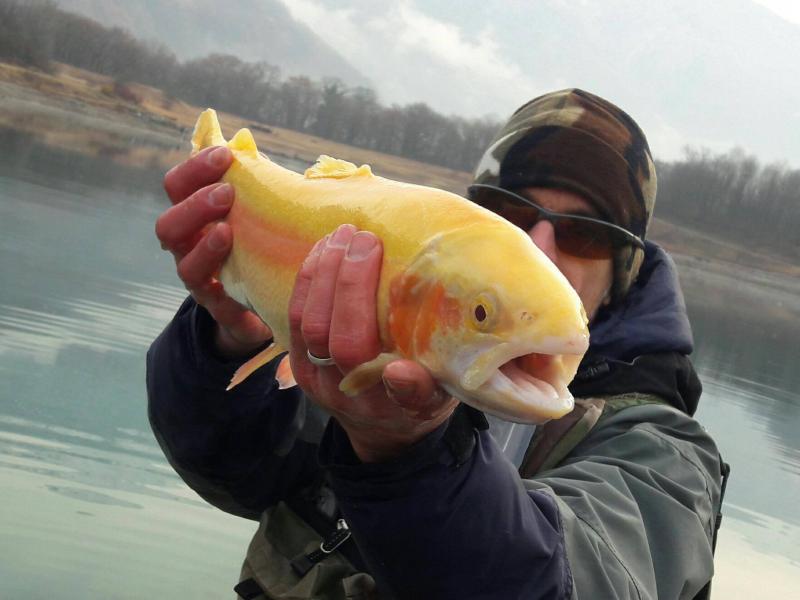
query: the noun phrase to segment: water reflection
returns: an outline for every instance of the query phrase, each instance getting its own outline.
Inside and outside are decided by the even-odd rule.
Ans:
[[[800,373],[796,368],[800,358],[800,281],[766,279],[757,286],[749,285],[740,276],[716,277],[712,285],[701,280],[705,274],[685,271],[683,278],[696,339],[695,359],[706,383],[706,398],[701,403],[701,415],[712,424],[723,416],[710,413],[704,404],[710,394],[716,394],[742,407],[744,420],[765,430],[759,445],[768,444],[770,452],[770,464],[778,467],[783,474],[791,476],[788,482],[795,482],[800,462],[800,437],[797,432],[800,421]],[[725,435],[721,441],[739,446],[738,439]],[[718,410],[729,410],[722,406]]]
[[[0,147],[4,149],[0,164],[0,176],[8,175],[14,178],[32,182],[58,190],[69,189],[78,192],[77,186],[83,186],[84,191],[94,192],[98,189],[126,191],[139,190],[153,198],[161,196],[162,169],[126,166],[118,161],[119,157],[113,154],[87,155],[77,152],[67,152],[41,143],[32,136],[10,128],[0,127]],[[76,196],[73,200],[78,204],[85,202],[85,196]],[[42,201],[49,204],[51,199],[45,196]],[[88,197],[96,197],[95,193]]]
[[[126,502],[116,497],[115,492],[127,492],[161,498],[205,509],[209,507],[178,483],[171,469],[163,463],[162,455],[149,432],[130,430],[117,430],[118,435],[110,439],[94,434],[0,414],[0,467],[48,476],[58,480],[58,484],[50,483],[45,487],[52,492],[91,502],[111,503],[139,508],[138,504]]]
[[[193,597],[208,598],[228,597],[244,547],[254,527],[252,523],[229,517],[209,508],[176,478],[145,431],[118,430],[115,438],[105,439],[95,434],[5,415],[0,416],[0,476],[4,490],[4,509],[0,514],[0,595],[4,598],[35,598],[58,589],[58,597],[67,599],[100,598],[144,598],[186,594],[187,584]]]
[[[139,283],[119,281],[114,291],[108,294],[108,300],[49,298],[47,311],[4,304],[0,304],[0,355],[6,352],[28,355],[38,363],[54,364],[58,355],[67,349],[87,349],[96,352],[119,352],[138,353],[156,336],[185,296],[185,291],[173,286],[158,286]]]
[[[47,485],[46,488],[50,491],[64,496],[68,498],[74,498],[85,502],[123,507],[123,508],[142,509],[142,506],[131,502],[124,501],[96,491],[92,489],[79,488],[63,486]]]

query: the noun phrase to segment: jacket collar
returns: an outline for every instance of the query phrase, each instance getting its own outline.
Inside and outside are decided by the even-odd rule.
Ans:
[[[570,388],[575,396],[581,397],[634,392],[657,394],[687,414],[693,414],[699,400],[701,385],[687,356],[693,349],[693,338],[675,266],[671,258],[656,244],[647,241],[644,260],[639,276],[622,303],[600,310],[590,326],[590,347]]]
[[[693,339],[683,296],[674,263],[665,251],[652,242],[646,242],[645,257],[639,276],[622,303],[601,309],[590,326],[591,339],[589,352],[592,356],[628,362],[643,354],[672,351],[689,355],[693,349]]]

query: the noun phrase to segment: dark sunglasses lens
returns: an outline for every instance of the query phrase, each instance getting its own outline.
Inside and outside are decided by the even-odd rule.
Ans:
[[[576,257],[592,259],[605,259],[613,257],[614,249],[631,242],[625,234],[603,223],[571,217],[567,215],[555,215],[550,219],[554,227],[556,243],[562,252]],[[539,209],[522,201],[516,202],[512,196],[484,189],[475,191],[469,196],[472,201],[504,218],[527,232],[534,227],[543,216]]]
[[[540,212],[536,209],[532,207],[521,206],[510,204],[506,204],[494,212],[509,221],[513,224],[527,232],[534,227],[540,218]]]
[[[509,221],[513,224],[527,231],[533,227],[539,220],[539,211],[534,207],[520,202],[516,202],[513,197],[487,190],[480,190],[471,195],[471,201],[491,211]]]
[[[505,205],[509,202],[508,197],[502,194],[488,190],[479,189],[475,190],[473,188],[470,192],[469,198],[472,202],[481,206],[493,212],[497,212]]]
[[[554,224],[557,246],[564,252],[576,257],[592,259],[606,259],[613,257],[613,251],[616,246],[615,232],[604,224],[566,217],[558,219]]]

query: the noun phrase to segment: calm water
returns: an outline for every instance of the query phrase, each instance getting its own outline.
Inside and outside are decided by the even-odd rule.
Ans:
[[[54,153],[10,132],[0,132],[0,368],[0,598],[64,598],[229,597],[254,524],[209,508],[174,475],[152,438],[145,414],[144,352],[185,296],[175,280],[171,258],[160,250],[152,233],[154,220],[167,203],[159,189],[160,175]],[[706,389],[698,417],[714,434],[734,468],[718,552],[715,598],[795,597],[800,587],[800,437],[799,300],[795,291],[757,286],[740,290],[736,278],[718,277],[711,283],[699,283],[688,269],[684,278],[698,340],[696,358]]]

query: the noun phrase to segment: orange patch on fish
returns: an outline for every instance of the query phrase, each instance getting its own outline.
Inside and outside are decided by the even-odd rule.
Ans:
[[[455,330],[462,326],[463,318],[463,310],[461,304],[457,298],[444,294],[441,299],[437,310],[438,316],[443,328]]]
[[[444,329],[456,329],[462,325],[461,307],[457,299],[448,296],[443,284],[439,282],[425,282],[415,275],[403,275],[393,281],[390,290],[390,334],[398,350],[405,354],[421,355],[431,350],[431,341],[435,332]]]
[[[242,207],[231,211],[228,221],[235,230],[237,241],[250,255],[267,264],[279,268],[286,268],[296,271],[297,265],[302,263],[316,240],[305,239],[299,238],[297,232],[288,230],[279,224],[272,224],[267,221],[255,219],[246,208]]]
[[[437,282],[427,287],[425,296],[419,308],[414,331],[414,348],[417,355],[425,354],[431,350],[431,339],[440,322],[439,319],[439,308],[445,295],[445,291],[443,285]]]
[[[413,349],[413,339],[416,317],[419,307],[417,300],[419,296],[420,279],[413,275],[400,275],[391,282],[389,296],[389,333],[395,348],[405,355],[411,356]]]

